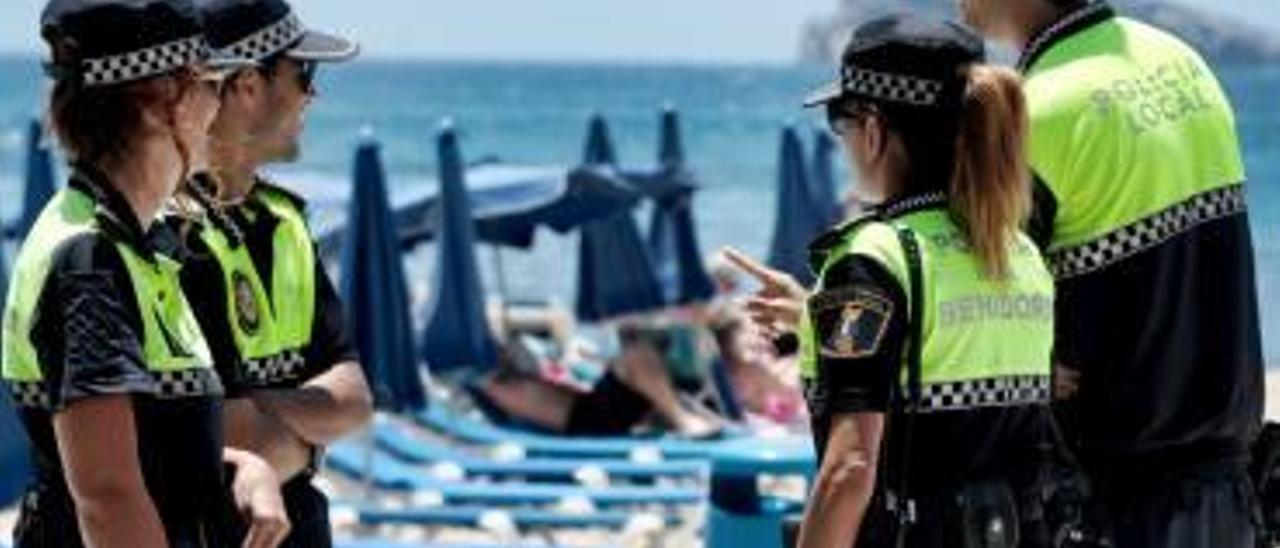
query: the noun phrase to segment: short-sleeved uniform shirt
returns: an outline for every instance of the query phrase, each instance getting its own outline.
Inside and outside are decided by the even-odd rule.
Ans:
[[[115,244],[122,240],[148,260],[157,253],[174,251],[178,238],[159,221],[144,233],[125,199],[103,177],[85,169],[73,177],[68,186],[97,200],[101,230],[71,237],[54,252],[52,267],[40,294],[31,334],[46,383],[49,406],[19,406],[19,415],[31,441],[35,479],[24,500],[23,517],[15,532],[17,546],[77,546],[81,544],[73,503],[64,476],[53,427],[54,414],[83,399],[108,395],[131,394],[141,469],[149,493],[165,527],[171,546],[194,547],[216,542],[205,525],[212,522],[224,500],[219,387],[212,387],[207,395],[160,399],[157,377],[148,371],[143,352],[143,326],[132,280]]]
[[[200,230],[220,230],[232,244],[246,246],[257,274],[262,281],[268,304],[274,303],[271,280],[276,262],[274,243],[276,231],[282,222],[292,222],[278,217],[262,203],[262,191],[286,197],[301,213],[305,213],[305,203],[299,196],[260,180],[242,203],[214,211],[207,202],[208,222],[192,226],[186,238],[187,255],[182,272],[182,285],[197,315],[229,398],[246,397],[254,389],[296,388],[340,363],[359,359],[344,320],[342,303],[320,260],[316,260],[314,268],[314,313],[309,342],[300,350],[304,361],[299,369],[269,368],[266,376],[249,375],[235,343],[228,306],[227,289],[222,265],[200,236]],[[282,491],[293,529],[282,546],[322,547],[331,545],[327,498],[311,484],[309,475],[302,474],[287,482]],[[270,310],[275,315],[290,314],[290,310]]]
[[[1091,2],[1046,28],[1031,41],[1021,60],[1031,126],[1028,159],[1039,180],[1035,231],[1058,285],[1055,363],[1079,371],[1079,390],[1060,407],[1068,435],[1095,478],[1104,474],[1125,482],[1146,475],[1156,478],[1220,461],[1241,468],[1261,422],[1263,403],[1263,363],[1253,253],[1244,188],[1245,176],[1231,105],[1208,65],[1187,45],[1167,32],[1118,15],[1104,2]]]
[[[222,266],[198,234],[202,230],[220,229],[236,245],[246,245],[258,275],[265,282],[271,281],[274,263],[274,236],[281,221],[261,203],[258,193],[269,191],[288,196],[300,211],[305,211],[305,202],[294,194],[264,182],[260,182],[241,204],[224,208],[222,214],[209,216],[209,223],[192,226],[186,239],[187,251],[182,272],[182,284],[201,324],[229,398],[244,396],[246,391],[258,388],[290,388],[299,386],[339,363],[358,360],[358,356],[347,329],[342,303],[320,260],[315,261],[315,312],[310,341],[302,351],[304,362],[302,367],[294,373],[253,381],[244,373],[233,335]],[[270,303],[272,283],[263,283]],[[275,314],[290,313],[277,310]]]
[[[847,351],[817,353],[818,376],[806,382],[806,398],[809,404],[816,449],[820,459],[824,456],[833,419],[838,415],[860,413],[889,413],[896,382],[902,377],[910,330],[907,290],[884,265],[864,255],[848,254],[825,269],[808,304],[815,338],[826,348],[843,343]],[[1043,462],[1048,412],[1047,405],[1023,405],[919,413],[912,426],[908,491],[914,496],[947,493],[970,481],[998,477],[1018,483],[1029,482]],[[827,233],[811,244],[811,254],[826,254],[863,223],[855,220]],[[883,447],[895,451],[902,447],[902,430],[889,421]],[[936,204],[905,208],[887,204],[880,210],[893,210],[896,216],[943,205]],[[885,465],[891,475],[902,469],[899,459],[891,452]],[[856,321],[851,320],[848,310],[857,310]]]

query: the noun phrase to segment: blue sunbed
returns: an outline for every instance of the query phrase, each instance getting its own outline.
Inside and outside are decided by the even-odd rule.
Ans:
[[[509,544],[445,543],[424,543],[420,542],[406,543],[380,539],[336,539],[335,544],[336,548],[546,548],[546,544]]]
[[[382,539],[336,539],[333,544],[338,548],[547,548],[547,544],[487,544],[465,543],[460,544],[446,543],[400,543]],[[607,545],[600,545],[596,546],[583,544],[581,548],[607,548]]]
[[[402,509],[387,509],[368,506],[353,506],[360,522],[369,525],[396,524],[415,524],[472,527],[477,525],[481,517],[495,510],[489,507],[461,506]],[[624,526],[636,515],[629,512],[598,512],[579,514],[539,510],[502,510],[509,515],[517,528],[605,528],[616,529]],[[667,523],[673,523],[676,518],[666,517]]]
[[[588,438],[571,438],[533,433],[483,422],[449,410],[440,405],[431,405],[425,410],[411,415],[416,422],[467,443],[489,445],[509,442],[520,445],[528,456],[627,459],[638,451],[652,450],[664,459],[714,459],[720,454],[726,452],[733,455],[734,464],[725,470],[737,473],[752,473],[751,467],[758,465],[764,468],[753,472],[778,474],[811,473],[813,464],[812,444],[809,439],[796,436],[774,439],[741,436],[712,440],[685,440],[669,438],[655,438],[643,439],[616,437]],[[759,463],[750,463],[753,452],[759,457]],[[715,472],[720,474],[720,468],[716,467]]]
[[[373,485],[383,489],[405,491],[428,491],[437,493],[448,503],[470,502],[495,505],[550,504],[569,498],[584,498],[601,506],[651,504],[699,504],[707,499],[705,490],[683,487],[652,487],[612,486],[604,488],[589,488],[570,485],[548,484],[451,482],[436,479],[377,450],[370,456],[369,468]],[[337,444],[329,450],[328,465],[336,471],[359,480],[365,479],[365,448],[348,444]]]
[[[528,458],[504,462],[475,456],[442,444],[423,441],[391,425],[375,425],[373,437],[378,447],[394,457],[416,464],[423,464],[446,461],[455,463],[469,474],[481,476],[512,477],[557,481],[572,481],[577,473],[584,468],[593,467],[599,469],[609,476],[636,479],[650,479],[656,477],[680,477],[705,475],[709,469],[704,462],[693,460],[640,463],[620,459]]]

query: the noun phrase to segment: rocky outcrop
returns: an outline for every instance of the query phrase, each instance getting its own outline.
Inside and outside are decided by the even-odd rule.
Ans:
[[[1124,14],[1169,30],[1182,37],[1207,57],[1217,62],[1244,63],[1280,61],[1280,42],[1261,30],[1239,21],[1163,0],[1122,0],[1111,2]],[[839,0],[834,14],[809,20],[802,30],[799,47],[799,58],[804,63],[829,63],[836,59],[852,28],[862,21],[884,14],[918,9],[944,17],[953,17],[956,9],[952,0]]]

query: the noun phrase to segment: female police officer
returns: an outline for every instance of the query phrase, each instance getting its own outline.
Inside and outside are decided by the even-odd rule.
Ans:
[[[800,533],[801,546],[891,546],[963,546],[1028,546],[1017,516],[1035,513],[1019,507],[1019,497],[1036,479],[1048,425],[1047,403],[1052,337],[1052,281],[1037,251],[1020,230],[1031,205],[1023,155],[1024,108],[1017,78],[1007,71],[982,64],[982,41],[955,24],[902,16],[874,20],[857,29],[843,56],[839,81],[817,92],[806,104],[823,105],[860,177],[862,198],[877,205],[871,213],[823,235],[810,247],[819,282],[799,318],[801,363],[821,466]]]
[[[231,61],[211,58],[193,6],[187,0],[52,0],[43,11],[42,34],[52,51],[48,69],[54,80],[48,117],[71,163],[70,184],[47,204],[19,252],[4,315],[3,372],[33,446],[36,477],[25,496],[15,536],[18,546],[216,546],[222,544],[212,524],[223,498],[223,462],[233,468],[236,504],[255,518],[251,546],[274,546],[288,529],[274,471],[256,456],[222,447],[219,424],[222,389],[200,329],[178,286],[177,263],[166,254],[164,223],[154,222],[163,204],[189,171],[200,163],[207,131],[217,109],[221,74],[212,69]]]

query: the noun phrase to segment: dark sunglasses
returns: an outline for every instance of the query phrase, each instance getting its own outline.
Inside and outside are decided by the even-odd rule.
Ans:
[[[295,60],[296,68],[295,80],[301,91],[307,94],[315,94],[315,78],[319,64],[313,60]],[[258,69],[266,78],[270,79],[276,74],[278,66],[282,57],[277,56],[268,60],[260,65]]]
[[[318,62],[311,60],[299,60],[297,63],[297,82],[301,90],[308,94],[315,94],[315,79],[318,67]]]

